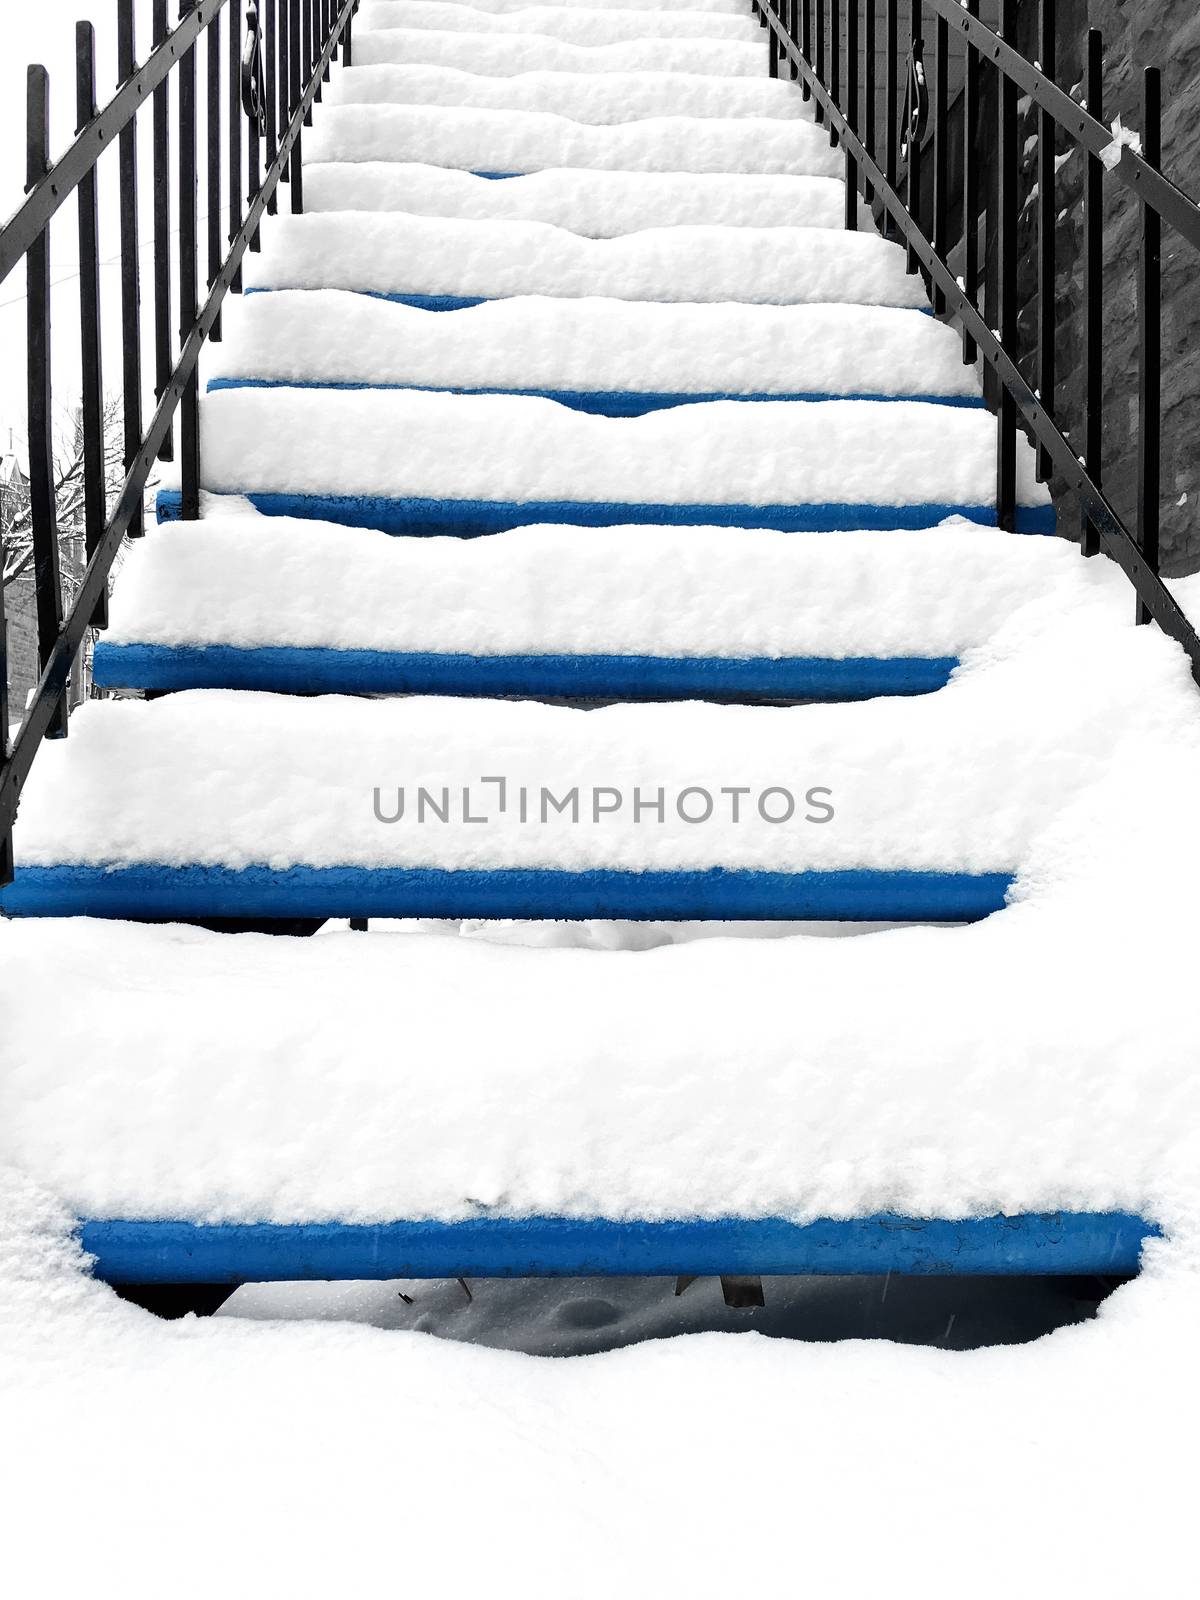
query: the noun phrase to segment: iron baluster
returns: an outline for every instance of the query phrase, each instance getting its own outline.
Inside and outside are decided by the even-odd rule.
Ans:
[[[802,0],[802,19],[801,52],[806,62],[812,63],[812,0]],[[804,78],[802,86],[802,99],[807,102],[811,97],[811,90],[808,80]],[[816,114],[818,122],[820,117],[820,111],[818,107]]]
[[[155,400],[161,400],[170,378],[173,364],[173,333],[171,325],[171,304],[172,298],[170,244],[171,239],[170,198],[171,193],[169,135],[169,78],[164,77],[153,93],[152,127],[154,324],[155,336]],[[156,48],[166,39],[168,31],[167,0],[154,0],[152,23],[152,42]],[[168,429],[159,450],[159,460],[170,461],[174,455],[172,430]]]
[[[858,72],[859,66],[858,17],[860,0],[847,0],[846,21],[846,116],[851,128],[858,132]],[[846,199],[845,222],[847,230],[856,230],[858,218],[858,164],[850,148],[846,147]]]
[[[179,123],[178,183],[180,219],[179,244],[180,342],[184,346],[192,332],[197,318],[197,258],[196,63],[194,46],[188,46],[180,59],[178,103]],[[194,368],[184,384],[180,412],[181,456],[181,516],[186,521],[199,517],[199,406],[198,373]],[[195,0],[182,0],[184,11],[190,9]]]
[[[264,156],[265,165],[269,170],[275,159],[277,148],[277,123],[276,28],[276,0],[263,0],[263,45],[265,57]],[[273,189],[267,203],[267,214],[275,215],[277,208],[277,196]]]
[[[1085,462],[1089,476],[1098,485],[1102,484],[1103,324],[1104,291],[1103,250],[1104,167],[1098,156],[1087,154],[1084,183],[1084,228],[1083,288],[1085,324],[1084,349]],[[1086,110],[1098,121],[1103,121],[1103,48],[1101,31],[1092,28],[1087,35]],[[1086,557],[1100,553],[1099,533],[1091,518],[1082,512],[1081,549]]]
[[[207,97],[206,120],[207,238],[207,283],[210,288],[215,281],[222,262],[221,215],[222,187],[221,178],[221,28],[219,12],[209,24],[206,35],[206,75]],[[215,342],[221,339],[221,317],[218,313],[210,336]]]
[[[301,17],[300,0],[288,0],[291,13],[290,42],[290,71],[292,106],[298,108],[301,98]],[[302,127],[296,130],[292,148],[290,193],[292,214],[302,213],[303,208],[302,165]]]
[[[999,343],[1009,353],[1016,349],[1017,308],[1018,132],[1017,84],[998,67],[998,196],[996,244]],[[1016,483],[1016,406],[1009,386],[1002,382],[999,395],[997,483],[996,504],[998,526],[1010,532],[1015,528]],[[1003,37],[1011,37],[1015,28],[1016,0],[1002,0]]]
[[[788,0],[787,25],[788,38],[792,45],[796,45],[799,39],[800,23],[800,0]],[[800,70],[795,60],[789,57],[789,74],[791,81],[796,82],[800,77]],[[802,98],[807,99],[807,92],[802,92]]]
[[[841,38],[841,0],[828,0],[830,40],[829,45],[829,64],[830,70],[829,87],[831,98],[835,106],[841,109],[840,86]],[[830,119],[829,138],[831,146],[837,146],[838,137],[835,123]]]
[[[265,92],[262,73],[260,20],[256,0],[249,0],[246,12],[246,29],[242,57],[240,83],[240,108],[247,118],[247,198],[250,203],[256,198],[261,182],[260,162],[261,156],[261,138],[265,128]],[[249,249],[256,253],[261,249],[260,231],[256,227],[250,234]],[[231,115],[236,119],[238,115],[238,104],[232,108]]]
[[[948,252],[948,140],[947,117],[948,83],[948,30],[945,17],[939,13],[935,25],[934,132],[933,246],[939,257],[944,261]],[[945,296],[935,281],[932,287],[932,305],[935,316],[944,316],[946,312]]]
[[[1161,440],[1161,218],[1153,207],[1143,202],[1138,295],[1139,353],[1137,514],[1136,542],[1147,567],[1157,576],[1159,567]],[[1151,169],[1158,169],[1161,159],[1161,80],[1158,68],[1146,68],[1143,79],[1142,158]],[[1150,622],[1152,615],[1140,596],[1135,610],[1138,624]]]
[[[227,92],[229,127],[228,174],[229,237],[231,241],[237,236],[243,221],[243,183],[240,104],[241,94],[241,58],[242,54],[240,0],[231,0],[228,7],[229,29],[227,56]],[[242,274],[240,263],[233,286],[234,292],[242,291]]]
[[[27,255],[27,418],[31,533],[32,537],[39,669],[45,672],[62,625],[62,598],[59,565],[59,545],[54,486],[50,337],[50,239],[48,227],[39,236]],[[32,189],[49,171],[48,74],[43,66],[29,66],[27,74],[27,142],[26,189]],[[57,698],[54,723],[47,736],[60,737],[66,734],[65,674]]]
[[[885,58],[886,62],[885,93],[886,153],[885,177],[890,189],[896,189],[898,174],[899,106],[898,87],[898,22],[896,0],[886,0],[885,21]]]
[[[1042,106],[1037,115],[1038,233],[1038,387],[1042,403],[1053,415],[1055,394],[1055,294],[1056,272],[1055,205],[1055,123],[1049,112]],[[1049,82],[1055,78],[1055,20],[1053,0],[1039,0],[1039,44],[1041,68]],[[1042,482],[1049,478],[1051,470],[1050,455],[1044,444],[1039,444],[1037,454],[1037,473]]]
[[[972,304],[976,303],[978,283],[978,238],[980,189],[976,137],[976,130],[980,112],[981,68],[978,48],[968,40],[964,75],[963,108],[964,177],[963,182],[963,291]],[[963,362],[972,365],[977,357],[977,348],[973,335],[964,323],[963,336]],[[972,19],[978,16],[979,0],[966,0],[968,14]]]
[[[99,546],[106,519],[105,432],[104,426],[100,308],[97,183],[95,166],[78,187],[78,233],[80,276],[81,386],[81,420],[83,444],[85,555],[89,562]],[[76,133],[80,132],[96,114],[94,29],[88,21],[76,23]],[[107,592],[92,615],[93,628],[107,627]]]
[[[869,158],[878,160],[876,121],[877,74],[876,49],[876,0],[865,0],[864,57],[864,141]],[[864,195],[868,204],[873,202],[875,193],[873,184],[868,181],[864,185]]]
[[[278,120],[280,141],[284,140],[290,122],[292,107],[290,65],[290,18],[291,0],[278,0],[278,65],[277,74],[278,96]],[[285,151],[282,173],[283,180],[290,182],[290,155]]]
[[[920,223],[922,175],[922,139],[924,130],[926,106],[925,75],[923,59],[922,16],[921,0],[912,0],[910,53],[904,138],[901,154],[907,165],[906,206],[909,215]],[[917,271],[917,258],[910,239],[907,250],[907,270],[911,273]]]
[[[816,76],[822,87],[827,87],[825,64],[826,60],[826,0],[815,0],[815,48],[816,52],[815,67]],[[815,119],[819,126],[824,123],[825,117],[824,107],[818,99],[815,106]]]
[[[779,75],[779,59],[780,55],[778,34],[773,27],[769,26],[768,47],[768,74],[770,78],[777,79]],[[766,0],[773,11],[777,0]]]
[[[137,459],[142,446],[140,292],[139,269],[139,233],[136,126],[132,117],[119,134],[119,183],[123,375],[124,466],[128,472]],[[131,78],[135,68],[135,42],[133,0],[118,0],[118,82]],[[140,537],[144,532],[144,518],[140,504],[128,530],[129,538]]]

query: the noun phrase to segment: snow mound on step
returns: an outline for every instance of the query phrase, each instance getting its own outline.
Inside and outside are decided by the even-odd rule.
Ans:
[[[430,105],[543,112],[569,117],[580,123],[600,125],[624,124],[651,117],[742,118],[811,119],[811,112],[793,83],[781,79],[721,78],[677,72],[593,73],[535,71],[503,77],[493,77],[454,67],[407,65],[356,66],[333,77],[325,96],[326,105]]]
[[[375,29],[416,28],[485,34],[494,33],[542,34],[578,44],[601,45],[623,40],[708,38],[762,42],[760,25],[743,7],[698,9],[688,6],[583,7],[546,5],[518,7],[501,12],[468,5],[442,3],[438,0],[379,0],[364,7],[355,22],[355,34]]]
[[[465,37],[461,31],[440,32],[422,27],[368,30],[356,27],[353,43],[354,65],[420,64],[459,67],[481,75],[504,76],[538,70],[600,73],[642,71],[661,72],[666,66],[677,73],[762,78],[767,66],[766,38],[740,40],[691,37],[673,39],[666,50],[660,38],[634,38],[607,44],[581,45],[539,34],[487,33]]]
[[[487,173],[520,173],[566,167],[669,172],[785,173],[841,177],[845,157],[830,146],[827,131],[810,122],[762,118],[654,117],[613,126],[592,125],[549,113],[475,109],[465,107],[325,106],[305,142],[305,158],[320,161],[390,161],[420,162]]]
[[[840,178],[778,175],[619,172],[596,169],[549,169],[496,182],[462,170],[412,163],[367,161],[306,164],[303,179],[307,213],[397,211],[432,216],[547,222],[587,237],[607,238],[644,229],[688,225],[764,228],[782,225],[843,228],[846,190]]]
[[[1107,604],[1119,624],[1128,610],[1127,582],[1109,561],[1083,562],[1073,546],[1053,539],[1023,539],[966,524],[912,532],[804,534],[694,527],[524,528],[480,539],[396,539],[375,531],[216,509],[199,522],[167,524],[129,548],[115,587],[105,644],[264,646],[481,654],[596,653],[732,657],[957,656],[988,641],[1024,606],[1070,611]]]
[[[904,249],[873,234],[816,228],[657,228],[613,239],[587,239],[540,222],[486,221],[345,212],[276,218],[260,255],[250,257],[245,279],[250,288],[339,288],[376,293],[497,298],[512,294],[595,295],[634,300],[678,302],[734,301],[759,304],[845,302],[919,308],[927,303],[922,278],[907,273]]]
[[[214,491],[242,494],[265,492],[537,502],[584,501],[624,504],[726,504],[760,506],[842,503],[858,505],[989,504],[995,489],[995,422],[986,411],[913,402],[707,402],[623,420],[583,414],[546,400],[512,395],[457,395],[408,391],[288,391],[225,390],[206,395],[201,404],[203,486]],[[1046,491],[1035,482],[1033,450],[1018,437],[1018,495],[1022,504],[1046,503]]]
[[[824,304],[788,307],[523,297],[491,301],[446,315],[368,296],[331,290],[285,291],[250,296],[230,306],[222,343],[211,350],[211,376],[311,382],[367,383],[442,388],[704,394],[848,394],[978,396],[978,378],[961,360],[961,342],[954,330],[914,311]]]

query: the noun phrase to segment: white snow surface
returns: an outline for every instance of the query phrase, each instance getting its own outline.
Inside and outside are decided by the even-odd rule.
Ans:
[[[620,172],[591,169],[549,169],[496,182],[459,169],[400,162],[333,162],[308,164],[303,177],[306,213],[397,211],[430,216],[538,221],[552,224],[590,238],[608,238],[645,229],[689,225],[765,228],[781,225],[844,228],[845,188],[842,179],[780,175]]]
[[[294,698],[242,692],[193,691],[158,700],[90,702],[73,718],[71,739],[45,746],[26,789],[15,833],[18,860],[34,865],[58,862],[264,865],[282,871],[293,865],[666,870],[714,867],[791,871],[855,868],[1008,872],[1027,863],[1040,837],[1071,801],[1129,763],[1129,742],[1153,730],[1165,739],[1192,740],[1195,705],[1181,651],[1159,639],[1150,644],[1117,611],[1110,585],[1086,590],[1065,619],[1055,587],[1040,604],[1023,607],[974,653],[943,692],[914,699],[782,708],[706,705],[615,705],[588,711],[532,703],[439,699]],[[769,821],[756,796],[781,785],[797,798],[787,821]],[[419,786],[453,796],[447,820],[422,817]],[[668,796],[664,816],[638,814],[634,794]],[[561,813],[542,800],[543,790],[580,797]],[[740,815],[724,796],[740,784],[752,792]],[[707,807],[677,798],[694,785],[714,796]],[[831,820],[806,795],[830,790]],[[484,773],[506,778],[505,797],[483,785]],[[596,796],[618,790],[615,805]],[[474,785],[469,807],[458,797]]]
[[[582,45],[600,45],[624,40],[657,39],[670,41],[703,38],[763,42],[759,23],[742,6],[704,10],[689,6],[597,7],[549,5],[521,7],[499,11],[438,0],[381,0],[362,9],[354,24],[355,38],[374,30],[426,28],[441,32],[542,34]]]
[[[779,307],[722,302],[702,304],[524,296],[490,301],[452,313],[435,312],[338,290],[287,290],[247,297],[230,308],[222,342],[210,351],[209,376],[457,388],[547,389],[684,394],[848,394],[977,396],[977,373],[961,362],[961,343],[954,330],[914,311],[826,304]]]
[[[480,172],[525,173],[547,168],[596,168],[628,171],[770,173],[840,177],[845,169],[843,153],[830,147],[827,132],[808,121],[761,117],[719,118],[661,116],[610,126],[589,124],[546,112],[497,110],[449,106],[342,106],[324,106],[305,142],[305,158],[317,161],[381,161],[419,162]]]
[[[250,288],[341,288],[378,293],[441,294],[495,298],[514,294],[595,295],[632,300],[679,302],[736,301],[745,304],[854,303],[916,308],[927,304],[922,278],[907,274],[903,247],[872,234],[803,227],[674,227],[649,229],[616,238],[584,238],[549,223],[417,216],[407,214],[330,212],[311,216],[278,217],[260,254],[247,258],[246,281]]]
[[[847,1216],[888,1210],[925,1216],[1126,1207],[1178,1227],[1196,1190],[1200,1087],[1194,1068],[1191,950],[1177,919],[1200,885],[1192,831],[1200,780],[1197,698],[1182,652],[1161,637],[1085,607],[1066,619],[1049,604],[941,694],[914,704],[753,712],[694,706],[668,719],[628,709],[588,713],[496,706],[469,760],[471,705],[283,703],[264,716],[264,696],[179,695],[154,704],[90,704],[35,771],[18,826],[18,861],[35,859],[53,812],[74,811],[74,839],[221,841],[254,831],[274,848],[307,830],[318,854],[363,837],[355,779],[379,727],[378,765],[404,777],[440,748],[439,782],[535,754],[537,725],[555,730],[545,749],[564,778],[582,743],[596,749],[621,725],[615,777],[643,759],[658,782],[690,743],[700,781],[733,751],[738,782],[768,771],[794,777],[840,723],[834,784],[847,822],[870,811],[920,851],[961,806],[959,834],[1019,848],[1022,869],[1014,905],[986,922],[959,929],[909,928],[854,939],[704,940],[652,950],[531,949],[418,934],[334,935],[306,942],[90,923],[0,924],[5,1076],[0,1155],[46,1182],[76,1214],[283,1220],[561,1213],[582,1216]],[[1100,971],[1116,940],[1122,947],[1121,983],[1064,983],[1063,959]],[[48,971],[73,973],[73,1005],[46,1007],[41,986]],[[873,741],[873,762],[852,779],[850,765]]]
[[[676,72],[594,73],[567,71],[536,71],[498,78],[452,67],[408,64],[402,65],[357,66],[333,76],[325,98],[327,105],[430,105],[546,112],[594,125],[625,124],[650,117],[745,118],[812,119],[798,88],[790,80],[746,77],[729,79]]]
[[[1125,581],[1109,562],[1082,562],[1072,546],[1054,539],[1023,539],[966,524],[912,532],[816,534],[692,527],[567,528],[535,526],[473,540],[393,538],[379,532],[229,510],[218,500],[200,522],[166,524],[128,550],[112,599],[106,643],[303,647],[482,654],[599,653],[734,657],[957,656],[988,641],[1022,607],[1111,605],[1118,619],[1129,598]]]
[[[439,31],[418,27],[354,31],[353,49],[354,65],[421,64],[458,67],[478,74],[502,76],[533,71],[618,72],[670,70],[712,76],[761,78],[768,68],[766,36],[753,40],[677,38],[666,49],[661,38],[633,38],[606,44],[577,44],[543,34],[488,33],[465,36],[462,31]]]
[[[245,283],[252,288],[340,288],[379,293],[442,294],[496,298],[512,294],[593,295],[632,300],[683,302],[733,301],[755,304],[842,302],[916,308],[927,304],[922,278],[907,273],[903,247],[874,234],[799,227],[675,227],[650,229],[616,238],[590,239],[541,222],[413,216],[404,213],[336,213],[276,218],[260,254],[248,258]]]
[[[989,505],[995,490],[995,423],[981,408],[946,407],[919,401],[715,401],[684,405],[626,420],[581,413],[542,398],[511,395],[464,395],[406,390],[342,391],[284,389],[219,391],[205,395],[201,405],[203,487],[225,493],[283,492],[533,502],[564,500],[629,504],[770,506],[831,503]],[[1018,438],[1018,497],[1021,505],[1045,504],[1047,491],[1035,481],[1033,449]]]
[[[536,9],[547,9],[572,12],[593,11],[643,12],[710,15],[722,13],[745,17],[748,7],[747,0],[674,0],[587,0],[587,5],[576,5],[573,0],[558,0],[558,4]],[[448,2],[484,15],[495,15],[527,12],[531,9],[527,0],[448,0]],[[405,0],[368,0],[359,13],[357,26],[367,31],[380,25],[379,19],[395,12],[410,9]]]
[[[6,1510],[5,1570],[18,1594],[161,1600],[164,1571],[183,1600],[211,1593],[211,1564],[181,1559],[201,1515],[220,1532],[232,1592],[320,1600],[388,1588],[463,1598],[485,1587],[498,1600],[606,1600],[617,1592],[720,1600],[743,1574],[741,1555],[713,1541],[713,1528],[732,1529],[752,1547],[757,1571],[774,1579],[795,1573],[800,1546],[806,1583],[847,1600],[914,1599],[969,1579],[977,1600],[1083,1594],[1105,1600],[1186,1595],[1193,1564],[1191,1442],[1200,1424],[1193,1348],[1200,1301],[1191,1236],[1151,1246],[1144,1275],[1102,1305],[1098,1319],[1028,1345],[968,1352],[863,1342],[807,1344],[743,1333],[707,1333],[574,1360],[547,1360],[333,1319],[282,1323],[235,1316],[160,1323],[88,1278],[66,1205],[16,1172],[0,1191],[0,1490]],[[64,1537],[65,1507],[87,1507],[87,1536]],[[938,1533],[912,1555],[913,1527],[927,1524],[935,1503]],[[718,1419],[737,1417],[738,1449],[728,1449]],[[475,1284],[477,1301],[503,1288]]]

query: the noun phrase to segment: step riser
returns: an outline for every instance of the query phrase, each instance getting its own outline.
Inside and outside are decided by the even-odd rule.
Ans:
[[[1153,1224],[1127,1213],[1056,1213],[945,1220],[884,1216],[796,1224],[780,1218],[624,1222],[556,1217],[476,1219],[462,1222],[412,1221],[379,1225],[325,1224],[200,1224],[173,1221],[85,1220],[80,1227],[82,1248],[95,1259],[94,1276],[112,1283],[216,1283],[423,1278],[624,1275],[660,1276],[901,1274],[1126,1276],[1138,1272],[1143,1242],[1161,1231]]]
[[[511,394],[527,398],[547,399],[584,413],[616,418],[632,418],[687,404],[727,401],[756,402],[768,401],[817,403],[838,400],[867,401],[885,403],[919,402],[957,407],[982,408],[984,403],[981,397],[901,394],[799,392],[788,394],[756,392],[741,394],[725,392],[701,393],[655,393],[499,388],[467,388],[449,384],[442,386],[416,384],[228,377],[211,379],[207,385],[208,392],[238,389],[325,389],[345,391],[406,391],[488,395]]]
[[[744,659],[598,655],[542,655],[482,656],[280,647],[244,648],[217,646],[198,648],[144,645],[109,645],[101,638],[95,649],[93,676],[97,686],[140,690],[243,689],[293,694],[368,693],[528,697],[542,699],[664,700],[686,698],[747,702],[867,699],[878,696],[926,694],[943,688],[959,662],[954,657]]]
[[[758,528],[789,532],[917,530],[933,526],[949,517],[959,517],[986,526],[996,526],[995,506],[940,503],[888,506],[843,503],[783,506],[688,504],[624,504],[562,501],[538,503],[410,499],[250,492],[245,496],[261,514],[322,520],[349,526],[371,528],[399,536],[430,537],[476,537],[534,524],[571,524],[593,528],[629,524],[706,525],[735,528]],[[1056,532],[1054,507],[1017,507],[1016,533],[1047,535]],[[182,511],[179,491],[160,491],[156,506],[159,521],[178,520]]]
[[[902,921],[971,922],[1002,910],[1013,880],[1010,873],[980,874],[865,870],[784,872],[731,870],[661,871],[500,869],[479,871],[413,868],[295,867],[290,869],[144,866],[111,868],[87,866],[20,867],[12,884],[0,892],[0,912],[12,916],[87,916],[135,919],[349,917],[667,920]]]

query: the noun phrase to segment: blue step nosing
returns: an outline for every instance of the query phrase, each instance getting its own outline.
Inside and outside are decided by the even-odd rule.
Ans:
[[[0,891],[0,913],[10,916],[82,915],[133,919],[348,917],[674,920],[975,921],[1003,909],[1014,876],[1008,871],[979,873],[859,869],[772,871],[719,868],[664,870],[503,868],[466,870],[431,867],[294,866],[287,868],[157,864],[21,866],[19,861],[13,881]]]
[[[929,394],[840,393],[817,391],[800,391],[788,393],[750,392],[628,391],[464,386],[346,380],[304,379],[268,379],[249,377],[212,378],[207,385],[208,392],[244,389],[315,389],[341,391],[395,391],[465,395],[513,395],[518,397],[547,399],[585,413],[613,417],[635,417],[690,404],[724,402],[825,403],[835,401],[862,401],[874,403],[918,403],[965,408],[984,408],[983,397]]]
[[[452,1222],[413,1220],[378,1224],[318,1223],[205,1223],[150,1219],[83,1220],[78,1230],[96,1276],[114,1284],[615,1275],[834,1274],[992,1275],[997,1274],[1133,1275],[1138,1270],[1143,1242],[1161,1234],[1156,1224],[1122,1211],[1001,1215],[953,1220],[880,1215],[796,1223],[781,1217],[647,1220],[578,1219],[556,1215],[519,1218],[487,1216]]]
[[[473,537],[534,524],[569,524],[592,527],[627,525],[701,525],[794,531],[916,530],[930,527],[952,516],[995,527],[995,505],[932,503],[887,506],[843,502],[801,505],[620,503],[587,501],[528,502],[249,491],[231,487],[221,492],[244,495],[263,514],[323,520],[350,526],[375,528],[395,535]],[[1017,533],[1054,534],[1055,510],[1049,505],[1016,508]],[[177,520],[181,513],[181,497],[178,490],[160,490],[157,499],[158,521]]]
[[[957,657],[740,658],[597,654],[475,654],[271,646],[112,644],[101,638],[95,646],[93,678],[100,687],[154,690],[201,688],[251,689],[287,693],[370,693],[639,698],[713,697],[776,699],[849,699],[929,693],[943,687],[958,664]]]

